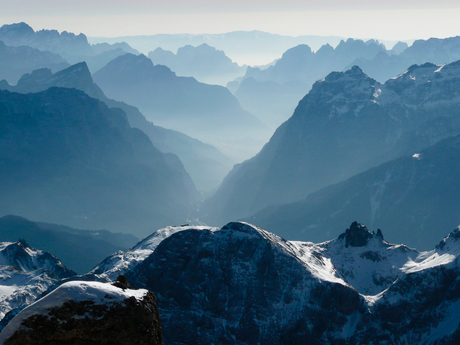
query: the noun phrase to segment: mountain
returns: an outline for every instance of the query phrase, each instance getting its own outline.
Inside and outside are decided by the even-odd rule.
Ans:
[[[207,44],[219,50],[222,50],[235,61],[246,63],[253,65],[258,65],[272,61],[280,56],[283,52],[292,47],[301,44],[306,44],[316,50],[326,43],[336,46],[342,39],[342,37],[332,36],[317,36],[309,35],[294,37],[290,36],[273,34],[256,30],[251,31],[240,31],[217,34],[164,34],[137,36],[128,36],[112,38],[106,37],[90,37],[89,41],[93,43],[100,43],[104,42],[113,43],[121,41],[125,41],[143,53],[152,51],[159,47],[166,50],[175,51],[186,45],[196,46]]]
[[[17,47],[8,46],[2,41],[0,41],[0,80],[4,79],[11,84],[16,84],[20,77],[24,74],[40,68],[48,68],[55,72],[69,66],[69,64],[64,59],[57,55],[49,52],[42,52],[37,49],[25,46]]]
[[[39,248],[59,257],[66,266],[81,274],[85,273],[92,269],[95,265],[114,252],[121,250],[126,250],[139,241],[134,235],[117,233],[119,234],[112,233],[106,230],[80,230],[54,224],[33,222],[21,217],[11,215],[0,218],[0,241],[16,241],[20,239],[25,239],[28,243],[34,247]]]
[[[242,160],[258,150],[269,133],[267,128],[253,115],[242,109],[236,98],[225,87],[214,85],[209,85],[197,82],[194,78],[178,77],[168,67],[160,65],[153,65],[152,61],[143,55],[126,54],[113,60],[93,75],[93,79],[102,89],[108,97],[134,105],[139,108],[148,119],[161,126],[179,131],[213,145],[235,160]]]
[[[366,74],[379,81],[382,82],[403,72],[410,66],[416,64],[422,64],[429,62],[441,65],[454,62],[460,60],[460,36],[442,39],[432,38],[425,40],[416,40],[410,47],[398,46],[396,51],[386,52],[381,52],[373,58],[368,58],[362,57],[352,62],[349,66],[356,65],[360,66]]]
[[[114,277],[117,273],[125,272],[133,286],[150,289],[157,297],[165,344],[201,343],[246,344],[455,344],[458,339],[460,318],[457,311],[459,300],[458,287],[460,244],[460,229],[454,230],[431,251],[421,252],[403,245],[395,245],[385,240],[382,231],[372,233],[363,225],[355,222],[334,240],[317,244],[310,242],[287,241],[276,235],[247,223],[232,222],[219,229],[207,227],[189,227],[165,228],[141,242],[123,256],[113,256],[100,265],[96,273],[101,277]]]
[[[128,232],[141,236],[159,226],[183,222],[195,205],[198,195],[193,183],[177,157],[171,154],[164,154],[154,147],[146,135],[138,129],[129,126],[125,113],[119,109],[110,109],[102,102],[88,96],[81,91],[74,89],[51,87],[44,92],[24,94],[0,91],[0,192],[2,196],[0,203],[0,215],[19,214],[27,218],[41,221],[64,224],[73,227],[87,229],[107,228],[112,230]]]
[[[386,48],[377,41],[372,40],[365,42],[361,40],[348,39],[340,41],[336,48],[328,44],[324,45],[314,53],[308,45],[302,44],[288,49],[275,64],[265,69],[248,69],[245,77],[240,80],[240,85],[234,94],[238,99],[243,107],[253,113],[268,125],[275,128],[289,118],[301,98],[310,90],[312,85],[318,80],[324,78],[332,71],[343,71],[352,62],[359,58],[372,58],[382,52],[386,52]]]
[[[49,253],[31,247],[23,240],[15,242],[0,242],[0,320],[4,318],[7,313],[14,309],[31,303],[40,295],[51,286],[61,279],[70,277],[76,274],[76,273],[68,269],[54,256]]]
[[[379,164],[403,155],[413,154],[444,138],[460,133],[459,90],[454,87],[460,80],[460,62],[440,66],[431,64],[415,65],[398,77],[389,80],[383,85],[368,77],[356,66],[345,72],[333,72],[323,80],[315,83],[311,91],[301,100],[292,117],[279,127],[271,139],[255,157],[235,167],[227,176],[216,194],[207,200],[201,209],[202,220],[211,224],[249,216],[268,206],[302,200],[309,194],[331,184],[339,182]]]
[[[130,343],[159,345],[163,345],[159,315],[154,293],[144,290],[134,290],[123,286],[119,283],[114,285],[95,282],[79,282],[65,283],[35,303],[20,312],[8,325],[0,335],[0,343],[5,344],[44,344],[57,343],[88,344],[126,344]]]
[[[172,153],[177,155],[192,178],[198,190],[202,192],[208,192],[219,185],[225,176],[231,169],[234,163],[230,158],[212,146],[179,132],[156,126],[145,118],[136,107],[120,102],[109,99],[98,86],[94,83],[86,62],[81,62],[53,74],[49,69],[42,69],[23,75],[15,87],[6,83],[0,85],[0,89],[23,93],[44,91],[50,87],[58,87],[75,88],[84,92],[90,96],[106,103],[109,108],[121,108],[127,115],[130,125],[140,129],[147,134],[154,145],[164,153]]]
[[[224,51],[216,49],[204,43],[196,47],[189,45],[179,48],[176,55],[172,52],[158,48],[148,54],[148,57],[156,64],[164,65],[168,67],[178,75],[194,77],[198,80],[210,84],[216,84],[225,85],[228,81],[244,74],[246,68],[242,66],[241,67],[226,56]]]
[[[91,48],[84,34],[75,35],[75,34],[64,31],[60,33],[56,30],[42,30],[35,32],[28,24],[21,22],[0,27],[0,38],[6,45],[18,47],[19,46],[27,46],[38,49],[42,51],[48,51],[59,55],[68,61],[72,63],[74,58],[78,56],[92,55]]]
[[[273,206],[257,213],[248,219],[286,238],[299,240],[324,241],[334,238],[333,230],[355,219],[362,219],[373,228],[387,229],[387,235],[398,242],[422,249],[429,249],[439,236],[439,229],[452,228],[460,224],[460,204],[458,199],[460,182],[457,172],[459,167],[460,137],[459,135],[444,140],[425,150],[416,151],[411,155],[388,162],[364,172],[338,184],[330,186],[310,195],[304,200],[289,204]]]
[[[90,69],[94,72],[101,68],[110,61],[116,57],[128,53],[138,52],[133,49],[125,42],[92,46],[88,42],[87,37],[81,33],[78,35],[65,31],[60,33],[56,30],[44,30],[34,31],[28,24],[21,22],[22,23],[7,24],[0,27],[0,41],[2,41],[8,46],[20,48],[25,51],[25,46],[38,49],[44,57],[57,59],[54,55],[59,55],[64,62],[74,64],[82,61],[86,61]],[[35,56],[39,54],[28,48],[28,55],[22,55],[21,59],[27,61],[29,65],[38,58],[31,59],[32,51]],[[20,75],[18,72],[18,77],[25,73],[41,67],[52,67],[47,65],[36,65],[32,68],[23,71]],[[53,71],[61,69],[67,66],[61,66],[58,68],[54,68]],[[9,82],[15,83],[16,79]]]

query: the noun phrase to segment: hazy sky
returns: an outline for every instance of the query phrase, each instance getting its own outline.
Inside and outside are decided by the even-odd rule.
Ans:
[[[23,21],[28,23],[36,30],[45,28],[78,33],[82,32],[89,36],[105,36],[110,37],[132,35],[164,33],[220,33],[239,30],[258,30],[289,35],[330,35],[360,38],[376,38],[394,40],[403,39],[457,36],[460,32],[460,4],[459,0],[383,0],[379,1],[367,0],[287,0],[280,1],[268,0],[237,0],[231,1],[209,0],[129,0],[39,0],[0,0],[0,18],[2,25]]]

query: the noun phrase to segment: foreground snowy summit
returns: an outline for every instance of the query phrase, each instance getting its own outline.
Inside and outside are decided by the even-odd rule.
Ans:
[[[0,335],[0,344],[43,344],[62,341],[71,342],[75,344],[93,343],[104,344],[120,344],[130,342],[138,344],[162,344],[158,310],[155,303],[155,296],[147,290],[124,289],[107,283],[80,281],[72,281],[63,284],[49,294],[23,310],[10,322]]]

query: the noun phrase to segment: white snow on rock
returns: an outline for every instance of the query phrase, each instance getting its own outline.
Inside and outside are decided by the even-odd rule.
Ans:
[[[32,303],[40,295],[50,287],[54,285],[59,279],[54,273],[57,272],[65,273],[65,268],[57,258],[43,251],[28,247],[25,243],[17,242],[0,242],[0,320],[3,319],[8,312],[18,307]]]
[[[218,229],[205,226],[181,226],[177,227],[169,226],[158,230],[144,239],[131,249],[124,252],[120,251],[112,255],[105,260],[91,271],[90,274],[94,274],[101,278],[107,278],[112,281],[115,281],[118,275],[125,274],[126,272],[145,260],[149,256],[153,253],[157,246],[165,239],[178,232],[188,230],[209,230]]]
[[[46,315],[50,308],[62,306],[67,301],[72,300],[76,302],[87,301],[92,301],[96,304],[105,304],[109,305],[117,302],[119,303],[131,297],[133,297],[140,301],[147,294],[147,290],[122,289],[107,283],[80,281],[72,281],[63,284],[47,295],[29,306],[23,310],[7,325],[0,335],[0,344],[13,335],[21,326],[22,321],[34,315],[39,314]]]

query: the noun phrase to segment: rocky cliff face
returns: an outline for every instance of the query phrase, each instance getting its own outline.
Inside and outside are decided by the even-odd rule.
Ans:
[[[120,231],[135,228],[139,237],[151,232],[155,222],[165,222],[159,226],[184,221],[196,201],[197,193],[191,180],[177,157],[171,154],[164,154],[155,148],[144,133],[129,126],[126,116],[120,109],[110,109],[103,103],[75,89],[59,88],[51,88],[40,93],[22,94],[0,91],[0,148],[1,176],[3,183],[0,187],[3,196],[0,202],[0,214],[20,214],[28,218],[56,223],[61,223],[80,228],[108,228]]]
[[[203,213],[208,215],[208,223],[241,218],[270,205],[292,202],[305,198],[308,194],[328,185],[341,181],[374,166],[403,154],[413,154],[439,140],[459,133],[460,124],[458,89],[454,87],[460,80],[460,63],[453,63],[442,67],[430,64],[414,66],[397,78],[389,80],[383,85],[368,77],[357,66],[345,72],[334,72],[315,84],[312,89],[299,104],[292,117],[280,127],[259,154],[233,169],[216,194],[203,208]]]
[[[52,343],[67,344],[140,344],[159,345],[163,344],[158,310],[155,295],[151,292],[144,290],[135,290],[94,282],[70,282],[62,285],[48,295],[22,311],[13,319],[0,335],[0,340],[4,344],[48,344]]]
[[[295,244],[286,242],[280,238],[261,229],[243,223],[231,223],[220,229],[180,231],[162,241],[151,255],[127,274],[136,285],[152,288],[157,296],[162,320],[165,342],[173,344],[186,343],[255,344],[297,343],[311,339],[326,338],[348,323],[348,317],[357,313],[361,299],[355,290],[330,271],[330,262],[321,256],[316,257],[302,256],[302,248]]]

